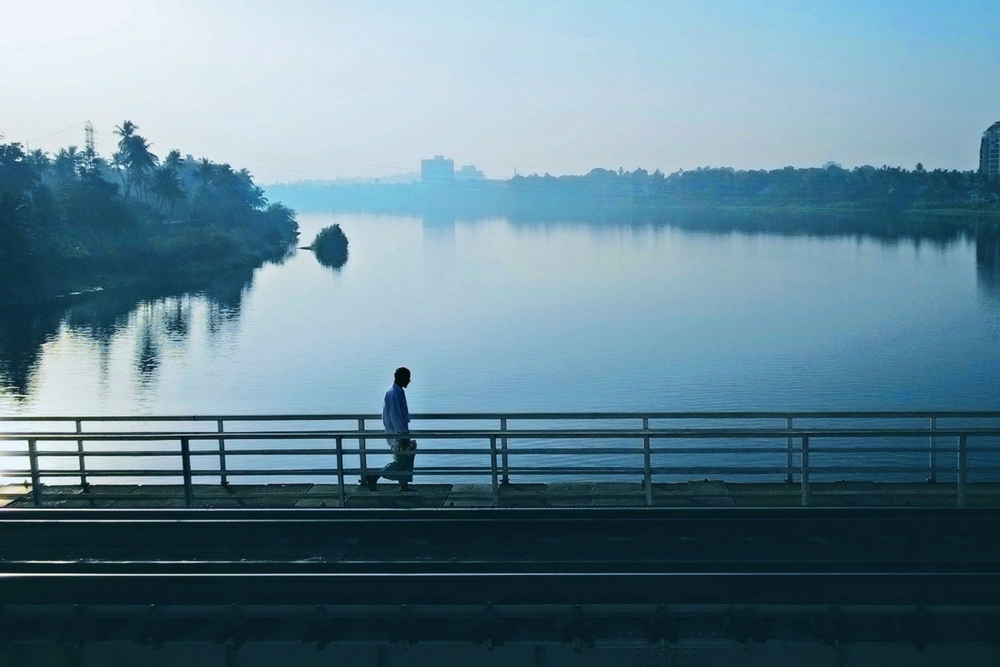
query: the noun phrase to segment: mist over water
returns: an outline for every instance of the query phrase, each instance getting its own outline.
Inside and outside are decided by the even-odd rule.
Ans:
[[[301,214],[302,239],[308,241],[323,227],[339,223],[350,240],[350,258],[340,270],[324,268],[309,251],[212,285],[150,293],[109,292],[64,303],[26,304],[0,315],[0,410],[8,414],[256,414],[377,412],[395,366],[408,365],[415,376],[408,392],[411,412],[609,410],[998,409],[996,377],[1000,376],[1000,286],[997,241],[960,235],[929,241],[852,236],[697,231],[676,226],[514,223],[502,218],[470,222],[370,215]]]

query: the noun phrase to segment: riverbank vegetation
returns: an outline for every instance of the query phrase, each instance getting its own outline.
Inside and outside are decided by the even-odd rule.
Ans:
[[[161,160],[135,124],[127,120],[114,130],[118,138],[117,149],[108,160],[96,154],[90,132],[84,150],[69,145],[53,156],[38,150],[25,151],[19,143],[0,143],[0,299],[162,279],[179,275],[216,274],[227,270],[251,267],[286,256],[298,234],[294,211],[279,203],[269,203],[249,172],[172,150]]]

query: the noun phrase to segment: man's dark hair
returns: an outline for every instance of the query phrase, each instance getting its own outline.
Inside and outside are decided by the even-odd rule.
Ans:
[[[411,373],[409,369],[405,367],[400,367],[395,370],[394,375],[394,381],[398,383],[410,378],[411,377]]]

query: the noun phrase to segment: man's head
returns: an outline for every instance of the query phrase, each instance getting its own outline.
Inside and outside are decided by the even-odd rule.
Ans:
[[[404,388],[409,384],[411,376],[410,370],[405,367],[398,367],[394,373],[394,379],[395,383]]]

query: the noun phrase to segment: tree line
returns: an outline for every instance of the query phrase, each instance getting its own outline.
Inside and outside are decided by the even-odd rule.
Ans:
[[[283,256],[298,235],[294,211],[279,203],[270,203],[247,170],[170,150],[161,161],[135,123],[127,120],[115,128],[117,148],[108,160],[96,153],[90,133],[84,149],[71,145],[52,155],[40,150],[27,151],[18,143],[5,143],[0,135],[0,295],[31,284],[44,289],[88,286],[97,281],[161,276],[184,271],[216,272],[229,268],[253,265]]]
[[[1000,211],[1000,180],[986,180],[976,171],[926,170],[920,163],[914,168],[862,166],[847,170],[835,165],[818,168],[785,168],[773,170],[741,170],[709,167],[672,173],[595,169],[584,175],[531,175],[502,180],[434,184],[296,185],[273,186],[270,190],[306,206],[404,213],[448,209],[458,215],[504,215],[520,218],[606,219],[620,217],[631,219],[656,218],[680,207],[742,207],[781,210],[820,210],[899,215],[905,213],[972,211]]]

